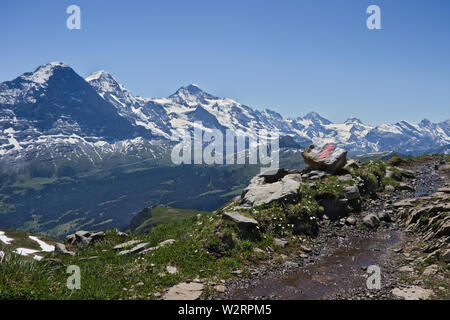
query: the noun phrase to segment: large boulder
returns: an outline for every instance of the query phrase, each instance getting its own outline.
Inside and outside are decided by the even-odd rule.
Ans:
[[[283,169],[280,169],[275,171],[267,173],[267,172],[258,175],[252,179],[249,186],[242,192],[240,204],[247,207],[258,206],[264,204],[268,204],[281,199],[284,202],[295,202],[300,198],[301,188],[300,184],[301,180],[301,175],[295,172],[291,172]]]
[[[324,171],[335,172],[339,170],[345,166],[347,162],[347,151],[341,148],[335,146],[331,144],[327,144],[320,146],[316,144],[312,144],[306,149],[301,153],[305,161],[311,169],[324,170]]]

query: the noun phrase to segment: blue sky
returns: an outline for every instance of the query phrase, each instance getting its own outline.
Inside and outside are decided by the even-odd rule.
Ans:
[[[135,94],[147,97],[168,96],[180,86],[195,83],[212,94],[230,97],[257,109],[270,108],[292,118],[313,110],[334,122],[341,122],[350,117],[357,116],[367,124],[392,123],[402,120],[417,122],[424,118],[437,122],[449,118],[450,102],[450,1],[444,0],[340,0],[294,0],[290,1],[238,0],[130,0],[126,1],[86,0],[0,0],[0,81],[10,80],[21,74],[49,61],[62,61],[71,65],[82,77],[101,69],[108,71]],[[66,7],[72,4],[80,5],[82,15],[82,30],[68,30],[66,26]],[[382,30],[367,30],[366,25],[366,8],[372,4],[380,5]]]

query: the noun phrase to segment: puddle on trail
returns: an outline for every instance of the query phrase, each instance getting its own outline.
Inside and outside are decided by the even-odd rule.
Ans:
[[[383,266],[380,262],[389,247],[393,247],[401,241],[401,233],[397,231],[385,231],[373,235],[368,238],[353,237],[340,243],[336,239],[330,240],[326,250],[309,265],[302,266],[277,279],[265,279],[257,282],[249,288],[235,290],[231,295],[231,299],[273,298],[287,300],[296,300],[323,299],[332,294],[360,287],[366,286],[367,272],[362,267],[373,265]],[[383,274],[383,268],[380,273]]]

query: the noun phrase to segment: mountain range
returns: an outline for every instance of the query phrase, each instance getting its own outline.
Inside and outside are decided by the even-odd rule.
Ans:
[[[38,67],[34,72],[26,73],[11,81],[0,83],[0,163],[10,168],[19,167],[37,159],[42,163],[50,163],[82,161],[94,162],[115,154],[130,156],[134,159],[158,159],[166,155],[171,136],[179,129],[192,130],[194,121],[201,121],[204,129],[210,128],[240,130],[244,132],[259,130],[278,130],[282,136],[290,137],[302,148],[313,142],[336,144],[354,154],[394,151],[405,154],[417,154],[433,152],[448,153],[450,142],[450,118],[437,124],[425,119],[416,124],[403,121],[393,124],[385,124],[374,126],[366,125],[356,118],[351,118],[341,124],[333,123],[313,111],[302,117],[284,119],[279,113],[267,109],[260,111],[249,107],[229,98],[220,98],[206,92],[194,84],[182,87],[167,98],[144,98],[134,95],[106,71],[96,72],[84,79],[65,63],[55,62]]]

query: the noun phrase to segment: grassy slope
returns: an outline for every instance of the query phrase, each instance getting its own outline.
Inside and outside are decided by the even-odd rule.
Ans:
[[[154,206],[147,214],[151,215],[151,217],[145,220],[136,227],[130,230],[137,234],[148,233],[151,229],[157,225],[162,224],[168,224],[175,223],[194,216],[198,214],[203,214],[207,212],[190,209],[185,209],[171,208],[160,206]]]

